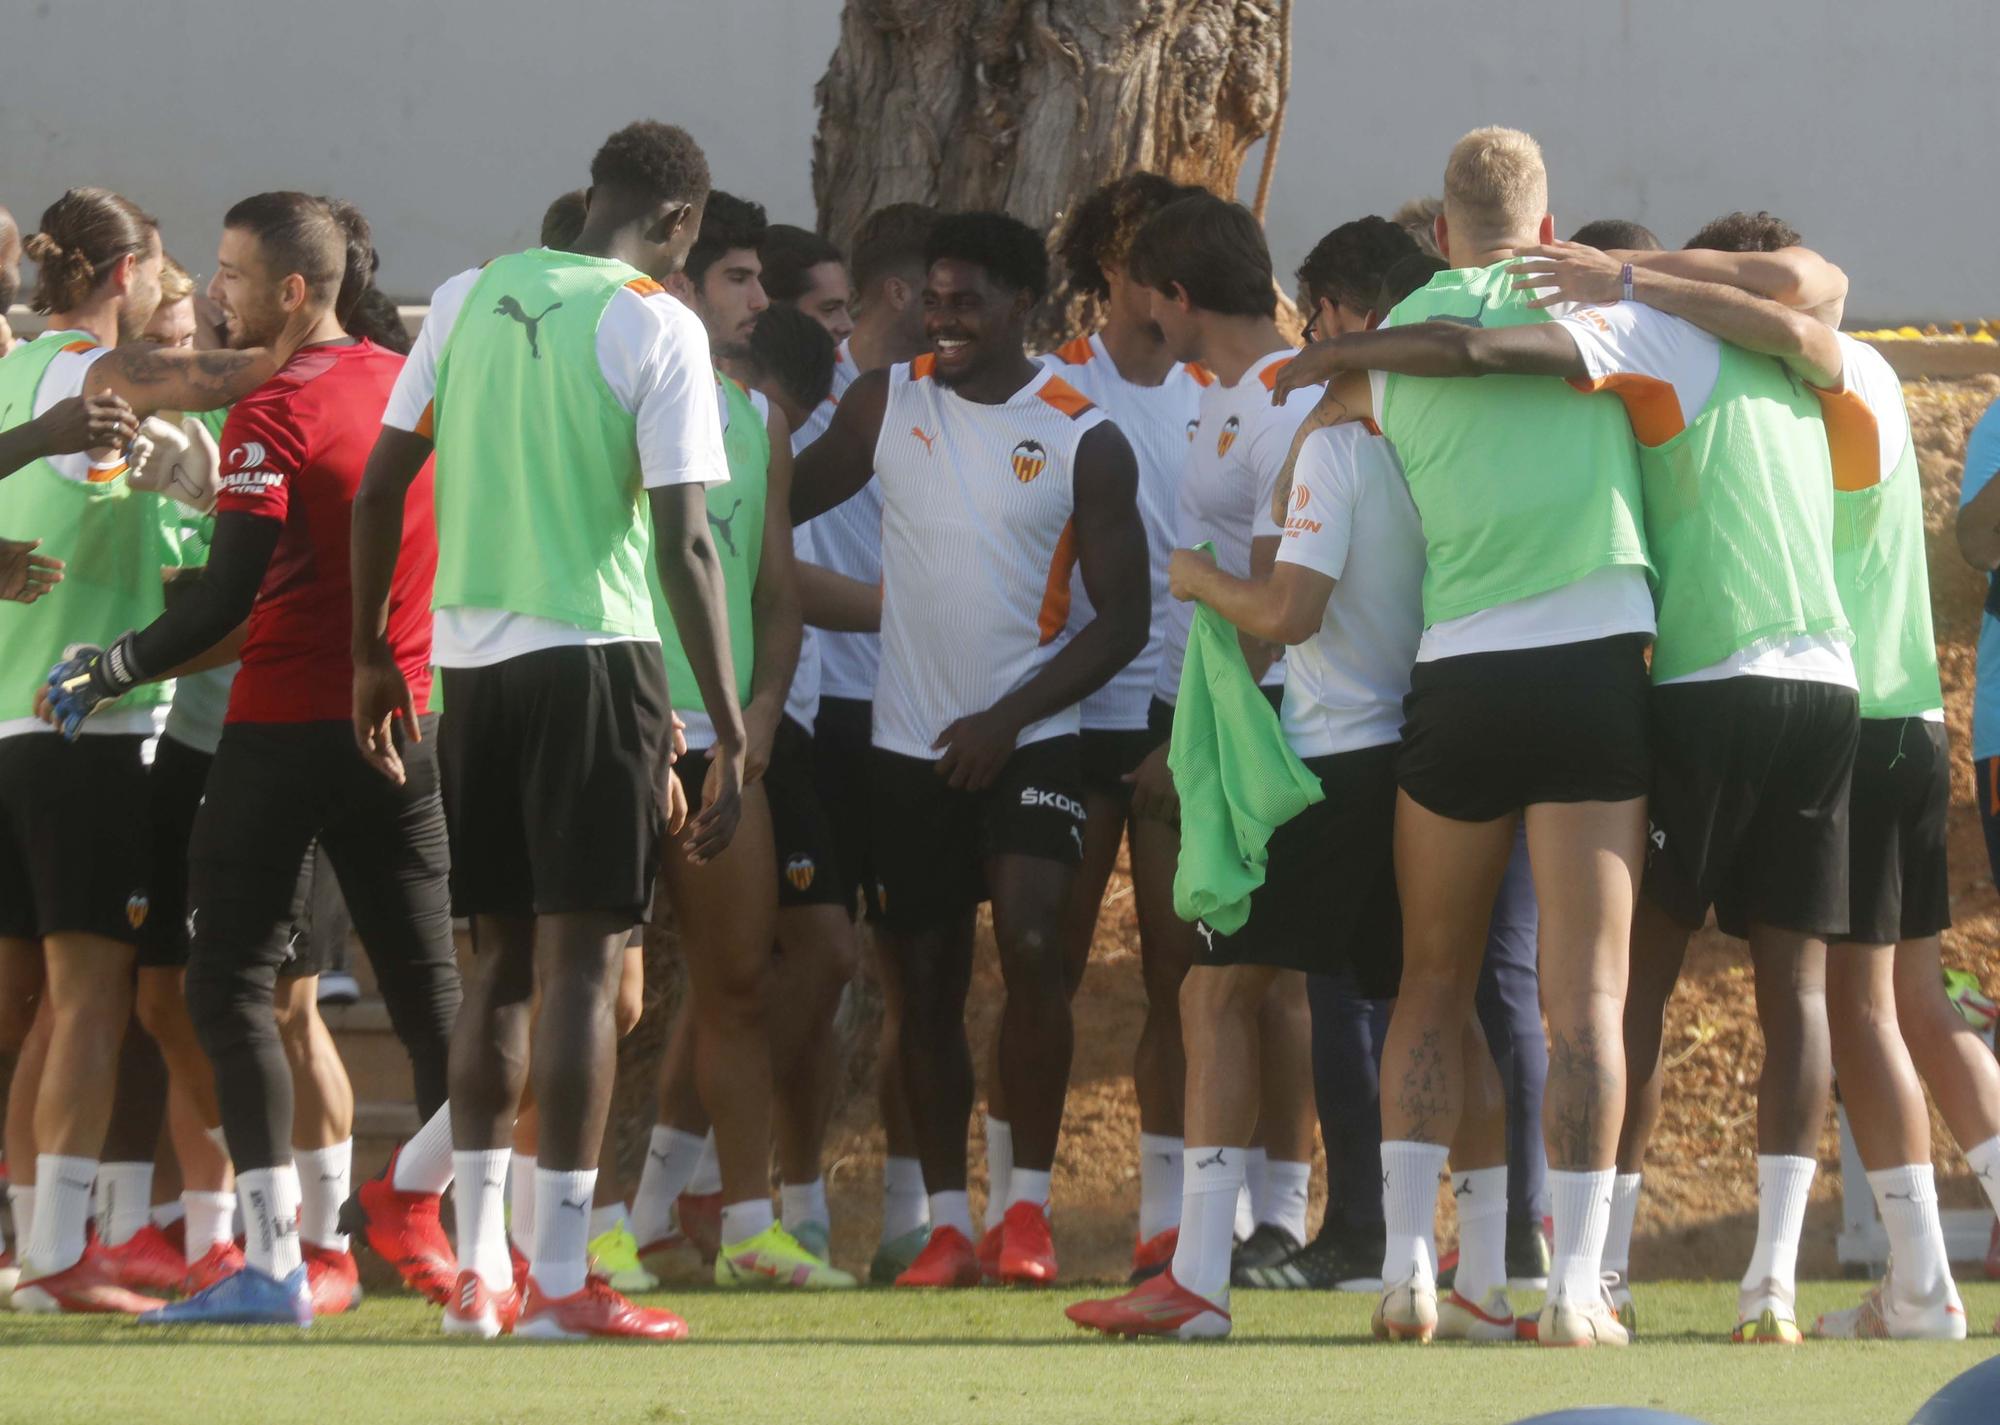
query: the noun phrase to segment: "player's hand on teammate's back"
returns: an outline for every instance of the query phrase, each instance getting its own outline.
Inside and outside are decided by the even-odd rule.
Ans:
[[[1147,756],[1134,771],[1121,778],[1133,786],[1132,815],[1174,824],[1179,823],[1179,808],[1178,795],[1167,762],[1168,745],[1163,743]]]
[[[36,422],[42,426],[51,454],[67,454],[93,450],[125,450],[137,434],[139,422],[135,412],[121,396],[107,391],[91,395],[69,397],[55,403]]]
[[[1293,393],[1303,388],[1323,384],[1351,366],[1341,358],[1338,337],[1323,337],[1306,346],[1278,370],[1272,389],[1272,405],[1283,405]]]
[[[1537,296],[1527,305],[1538,310],[1562,303],[1602,304],[1622,300],[1624,262],[1588,244],[1560,241],[1517,250],[1517,260],[1509,269],[1515,289],[1537,289]]]
[[[933,743],[933,748],[943,753],[934,770],[954,789],[978,792],[992,785],[1013,753],[1021,727],[1010,715],[998,706],[953,721]]]
[[[398,785],[404,784],[406,773],[394,736],[394,724],[401,719],[410,738],[421,741],[421,732],[409,685],[386,648],[379,657],[354,662],[354,729],[358,747],[367,763]]]
[[[62,580],[65,566],[62,560],[36,553],[41,540],[17,541],[0,538],[0,600],[27,603],[34,603]]]
[[[696,864],[703,864],[719,856],[732,841],[740,820],[742,793],[746,778],[747,748],[730,747],[719,739],[709,752],[709,767],[704,781],[702,807],[686,824],[687,856]]]

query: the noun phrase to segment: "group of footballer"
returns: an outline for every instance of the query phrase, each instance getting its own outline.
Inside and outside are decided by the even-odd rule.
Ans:
[[[0,211],[0,298],[29,256],[46,331],[0,358],[0,666],[17,697],[0,719],[0,1048],[18,1053],[4,1123],[16,1240],[0,1267],[16,1311],[130,1313],[143,1323],[309,1323],[357,1304],[356,1235],[470,1337],[678,1339],[682,1318],[629,1300],[685,1254],[725,1285],[837,1290],[822,1156],[842,1066],[838,1012],[866,949],[881,996],[882,1225],[869,1279],[911,1289],[1055,1283],[1050,1190],[1074,1046],[1071,1010],[1120,848],[1128,851],[1148,1005],[1134,1059],[1141,1199],[1129,1291],[1067,1312],[1113,1336],[1226,1337],[1232,1286],[1378,1291],[1377,1337],[1622,1346],[1638,1327],[1628,1263],[1646,1145],[1660,1115],[1662,1018],[1692,935],[1708,918],[1749,944],[1766,1053],[1758,1089],[1758,1229],[1732,1339],[1797,1344],[1795,1265],[1834,1073],[1894,1255],[1886,1279],[1818,1335],[1961,1339],[1967,1331],[1938,1216],[1924,1084],[2000,1208],[2000,1067],[1947,1000],[1940,974],[1949,776],[1915,452],[1899,382],[1878,353],[1838,331],[1847,279],[1769,213],[1718,218],[1677,251],[1614,219],[1557,242],[1540,148],[1518,130],[1477,129],[1451,150],[1440,202],[1335,226],[1298,270],[1306,349],[1285,337],[1264,234],[1241,205],[1138,171],[1078,197],[1054,248],[1097,329],[1031,355],[1052,272],[1045,236],[1006,214],[883,207],[841,249],[720,189],[682,129],[641,121],[612,134],[531,247],[439,286],[413,343],[378,288],[369,225],[349,203],[292,191],[256,194],[228,210],[206,292],[165,254],[156,221],[107,189],[66,192],[24,243]],[[375,1180],[351,1183],[354,1094],[316,1003],[329,875],[366,950],[424,1122]],[[686,970],[639,1180],[598,1171],[620,1037],[637,1023],[655,895],[669,907]],[[981,1072],[965,1028],[979,906],[988,904],[1005,1001]],[[968,1127],[984,1079],[987,1225],[974,1226]],[[1316,1127],[1331,1196],[1316,1238],[1305,1220]],[[155,1205],[153,1158],[165,1124],[183,1191]],[[1258,825],[1276,778],[1310,789],[1296,816]],[[1455,1198],[1457,1252],[1439,1260],[1439,1180]],[[1509,1292],[1545,1284],[1540,1317],[1516,1316]]]

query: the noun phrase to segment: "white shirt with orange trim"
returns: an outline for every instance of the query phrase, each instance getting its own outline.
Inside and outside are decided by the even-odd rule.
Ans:
[[[1152,595],[1151,633],[1146,648],[1102,688],[1083,700],[1080,721],[1084,729],[1143,730],[1164,652],[1173,603],[1168,590],[1167,568],[1176,540],[1180,488],[1192,451],[1202,392],[1215,379],[1199,366],[1177,364],[1159,385],[1141,385],[1125,380],[1097,333],[1075,339],[1040,359],[1109,415],[1130,442],[1139,467],[1137,504],[1149,546]],[[1081,627],[1093,614],[1080,574],[1072,586],[1072,627]]]
[[[1422,586],[1427,556],[1421,524],[1393,447],[1370,423],[1348,422],[1315,432],[1302,445],[1277,562],[1302,566],[1336,580],[1320,628],[1309,640],[1290,649],[1281,720],[1288,745],[1303,759],[1398,743],[1422,624]]]
[[[726,483],[728,471],[706,330],[691,310],[653,283],[645,293],[628,286],[615,294],[605,309],[596,332],[596,352],[602,376],[620,405],[634,414],[643,486]],[[433,659],[438,667],[485,667],[538,649],[640,640],[581,629],[558,620],[494,609],[445,606],[436,610]],[[437,365],[464,302],[481,273],[476,267],[451,278],[434,292],[426,318],[383,412],[382,425],[412,432],[426,428],[437,382]]]
[[[1677,436],[1705,410],[1720,375],[1720,340],[1692,323],[1635,301],[1575,307],[1556,320],[1574,339],[1589,377],[1589,390],[1611,390],[1624,401],[1641,445],[1657,446]],[[1826,683],[1853,688],[1858,685],[1849,644],[1825,634],[1761,640],[1706,667],[1666,681],[1665,685],[1715,681],[1747,675]]]
[[[51,360],[41,376],[34,398],[32,417],[38,418],[61,401],[82,394],[87,373],[94,364],[113,349],[83,340],[65,347]],[[47,457],[47,463],[65,478],[80,483],[101,483],[114,479],[125,470],[124,452],[108,452],[103,460],[93,460],[88,452],[80,452]]]
[[[1271,403],[1278,372],[1298,353],[1286,347],[1254,362],[1232,387],[1215,381],[1202,390],[1187,468],[1180,489],[1175,541],[1179,548],[1212,542],[1218,568],[1241,579],[1249,577],[1252,540],[1282,534],[1270,515],[1270,501],[1298,427],[1319,400],[1321,387],[1306,387],[1292,393],[1281,406]],[[1165,642],[1153,695],[1169,705],[1177,701],[1184,655],[1192,619],[1192,604],[1170,602]],[[1280,656],[1261,679],[1266,688],[1284,685],[1286,660]]]
[[[1102,412],[1045,366],[1005,402],[989,405],[963,399],[933,377],[930,356],[892,367],[874,464],[882,496],[882,656],[873,709],[873,745],[901,755],[936,760],[935,740],[954,720],[985,710],[1032,678],[1055,652],[1070,621],[1070,592],[1075,559],[1073,525],[1075,456],[1081,437],[1105,419]],[[1079,730],[1079,708],[1072,706],[1022,730],[1016,743],[1024,745]]]
[[[880,583],[882,567],[881,553],[883,500],[879,482],[872,479],[856,495],[810,522],[819,565],[864,583]],[[828,697],[864,701],[874,698],[880,660],[880,636],[872,632],[824,632],[820,635],[821,692]],[[802,428],[810,442],[826,429],[841,396],[861,373],[845,340],[838,345],[831,394]]]

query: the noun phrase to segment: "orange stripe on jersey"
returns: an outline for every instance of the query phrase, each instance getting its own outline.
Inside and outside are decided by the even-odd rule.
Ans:
[[[1094,357],[1094,350],[1087,336],[1079,336],[1057,348],[1055,355],[1066,364],[1079,365],[1088,363]]]
[[[1037,393],[1041,400],[1075,420],[1092,409],[1093,405],[1088,398],[1060,378],[1051,376],[1042,386]]]
[[[924,380],[932,377],[935,365],[934,354],[926,353],[913,359],[910,364],[910,380]]]
[[[60,349],[64,353],[76,353],[88,351],[95,349],[99,343],[87,339],[67,344]]]
[[[91,484],[110,483],[126,473],[128,468],[126,461],[121,460],[114,465],[105,467],[90,466],[85,479]]]
[[[1204,388],[1213,385],[1216,379],[1212,372],[1197,363],[1186,363],[1184,368],[1196,383]]]
[[[1291,362],[1294,358],[1288,357],[1283,360],[1273,363],[1262,371],[1259,378],[1262,385],[1268,390],[1274,390],[1279,375]]]
[[[1073,520],[1066,522],[1056,544],[1048,573],[1043,601],[1038,616],[1039,644],[1045,646],[1059,636],[1067,626],[1071,603],[1071,582],[1076,560]]]
[[[1369,435],[1378,437],[1382,435],[1382,431],[1378,424],[1372,419],[1367,417],[1361,417],[1360,422]]]
[[[625,287],[643,298],[652,296],[666,291],[663,285],[649,277],[641,276],[626,282]]]
[[[1569,383],[1578,390],[1587,393],[1607,392],[1618,397],[1624,405],[1636,439],[1642,446],[1657,447],[1674,438],[1685,429],[1678,397],[1671,383],[1635,373],[1617,373],[1599,381],[1573,377]]]
[[[1882,477],[1878,427],[1873,412],[1859,394],[1851,389],[1835,392],[1808,387],[1820,403],[1831,457],[1834,489],[1841,491],[1863,490],[1879,484]]]
[[[434,401],[427,402],[417,423],[413,433],[427,439],[434,439]]]

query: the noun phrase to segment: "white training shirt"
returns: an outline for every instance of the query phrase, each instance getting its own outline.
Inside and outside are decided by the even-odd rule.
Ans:
[[[1197,365],[1177,364],[1159,385],[1138,385],[1125,379],[1097,334],[1074,340],[1040,359],[1106,413],[1127,437],[1138,464],[1137,502],[1149,549],[1152,593],[1151,632],[1145,649],[1081,705],[1081,724],[1084,729],[1144,730],[1175,605],[1169,594],[1167,569],[1176,540],[1180,488],[1193,445],[1202,392],[1215,378]],[[1072,586],[1072,627],[1081,627],[1094,616],[1080,573]]]
[[[1420,521],[1392,446],[1370,423],[1347,422],[1315,432],[1302,445],[1277,561],[1309,568],[1336,580],[1318,633],[1290,650],[1281,719],[1287,743],[1301,758],[1315,758],[1398,742],[1422,624],[1422,584],[1427,559]]]
[[[31,418],[41,416],[62,400],[83,394],[86,373],[113,348],[95,344],[57,353],[44,370],[35,393]],[[168,704],[144,708],[119,707],[116,703],[85,720],[80,729],[86,735],[156,735],[167,722]],[[78,483],[102,483],[123,477],[125,467],[124,454],[112,451],[100,462],[83,452],[47,457],[47,463],[65,478]],[[0,720],[0,738],[31,734],[54,734],[56,729],[32,715]],[[59,620],[64,614],[59,590],[24,615]],[[34,688],[45,677],[49,669],[27,670],[27,701],[31,708]],[[12,538],[32,538],[34,532],[4,531]],[[164,498],[142,494],[141,499]]]
[[[601,316],[596,336],[597,359],[604,379],[619,403],[635,417],[643,484],[648,489],[688,483],[717,484],[729,479],[707,336],[698,316],[662,289],[643,294],[627,286],[615,293]],[[449,606],[436,609],[432,660],[437,666],[465,668],[487,666],[540,649],[638,640],[576,627],[560,620],[496,609]],[[427,316],[389,397],[383,425],[413,432],[423,427],[436,391],[438,362],[463,304],[481,273],[473,268],[450,279],[434,292]]]
[[[1282,534],[1270,511],[1270,501],[1299,425],[1318,402],[1321,387],[1300,388],[1279,405],[1271,403],[1278,372],[1298,353],[1286,347],[1254,362],[1232,387],[1215,381],[1202,390],[1187,468],[1181,484],[1175,542],[1181,548],[1212,541],[1218,568],[1239,578],[1248,578],[1252,540]],[[1154,695],[1169,705],[1177,700],[1183,661],[1192,618],[1192,604],[1172,601]],[[1261,680],[1265,687],[1283,686],[1286,660],[1277,658]]]
[[[1006,402],[989,405],[963,399],[933,377],[931,357],[892,367],[874,462],[882,497],[882,657],[873,710],[873,745],[904,756],[936,760],[935,740],[954,720],[985,710],[1029,680],[1052,657],[1069,622],[1073,555],[1074,460],[1081,437],[1106,418],[1086,398],[1044,366]],[[1073,705],[1023,729],[1016,746],[1078,731],[1079,709]]]
[[[873,479],[850,499],[810,521],[820,566],[870,585],[881,583],[883,499],[879,482]],[[874,697],[880,659],[880,636],[874,632],[820,632],[821,692],[828,697],[867,701]],[[805,438],[794,449],[802,449],[825,430],[841,395],[860,373],[846,341],[839,343],[831,393],[802,428]]]
[[[1634,417],[1634,429],[1644,444],[1663,444],[1690,426],[1708,405],[1720,373],[1721,341],[1695,324],[1635,301],[1573,307],[1556,322],[1574,339],[1594,390],[1615,390]],[[1714,681],[1749,675],[1858,686],[1849,643],[1829,634],[1765,639],[1735,651],[1715,663],[1667,681],[1672,684]]]

